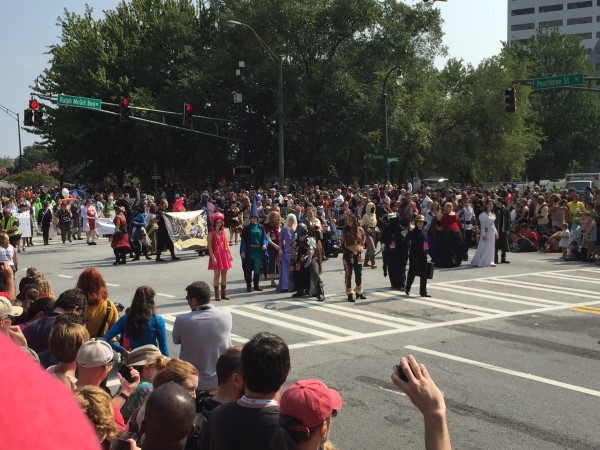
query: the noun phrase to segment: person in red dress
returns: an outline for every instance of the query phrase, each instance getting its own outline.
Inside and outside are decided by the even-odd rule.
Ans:
[[[127,223],[124,212],[126,210],[122,207],[116,205],[115,210],[116,215],[113,221],[115,227],[115,231],[112,238],[111,243],[116,259],[113,265],[126,264],[126,255],[132,251],[129,242],[129,238],[127,230]]]
[[[208,270],[214,270],[214,275],[213,284],[215,292],[215,301],[226,300],[230,300],[226,293],[227,272],[232,266],[232,257],[224,229],[224,214],[217,212],[211,217],[211,230],[209,231],[208,238],[209,259]],[[220,282],[221,291],[219,294],[219,280]]]
[[[438,213],[437,238],[434,262],[436,267],[455,267],[460,265],[462,261],[462,238],[458,224],[459,220],[459,216],[455,213],[453,205],[450,201],[444,204],[444,213]]]

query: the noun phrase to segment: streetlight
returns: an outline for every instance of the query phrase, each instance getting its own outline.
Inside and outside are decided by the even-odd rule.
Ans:
[[[384,156],[385,174],[385,178],[384,183],[387,183],[389,180],[389,151],[388,134],[387,111],[387,94],[386,90],[387,86],[387,81],[389,77],[392,72],[397,71],[395,81],[398,86],[401,86],[404,80],[401,70],[399,66],[396,66],[389,70],[384,79],[383,86],[382,96],[383,114],[383,144]]]
[[[242,26],[250,29],[270,58],[278,67],[278,111],[277,115],[278,121],[278,174],[279,182],[283,185],[284,179],[284,146],[283,107],[283,77],[282,73],[283,57],[275,54],[252,27],[244,23],[233,20],[228,20],[227,23],[229,27]]]
[[[0,105],[0,110],[4,111],[5,113],[11,117],[16,120],[17,124],[18,133],[19,151],[19,171],[22,171],[23,167],[22,156],[21,139],[20,126],[20,118],[19,114],[15,112],[4,106]]]

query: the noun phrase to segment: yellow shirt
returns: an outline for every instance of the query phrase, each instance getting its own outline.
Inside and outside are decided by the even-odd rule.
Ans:
[[[576,202],[572,201],[567,204],[571,214],[571,216],[574,216],[578,209],[581,213],[585,211],[585,206],[582,201],[578,201]]]
[[[107,300],[103,300],[99,304],[92,306],[87,306],[85,310],[85,325],[91,337],[102,337],[108,330],[111,327],[116,323],[119,318],[119,313],[115,305],[111,301],[111,308],[106,324],[100,334],[98,334],[99,328],[103,321],[106,314],[107,306]]]

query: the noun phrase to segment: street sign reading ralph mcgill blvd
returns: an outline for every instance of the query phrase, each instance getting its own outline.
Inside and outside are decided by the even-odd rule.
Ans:
[[[580,85],[583,85],[584,81],[584,75],[580,73],[581,74],[572,74],[555,76],[539,78],[533,79],[533,90],[537,90],[557,88]]]
[[[87,98],[81,97],[71,96],[62,94],[58,94],[57,105],[63,106],[85,108],[92,109],[96,109],[100,110],[102,102],[98,99]]]

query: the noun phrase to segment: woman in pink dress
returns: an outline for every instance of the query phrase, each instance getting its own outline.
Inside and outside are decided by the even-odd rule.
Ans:
[[[209,260],[208,269],[214,271],[214,277],[213,282],[215,293],[215,301],[225,300],[229,300],[226,294],[227,271],[232,267],[232,257],[226,236],[224,230],[224,214],[217,212],[211,217],[211,230],[208,235],[207,242],[208,240]],[[219,294],[219,280],[220,282],[221,291]]]

